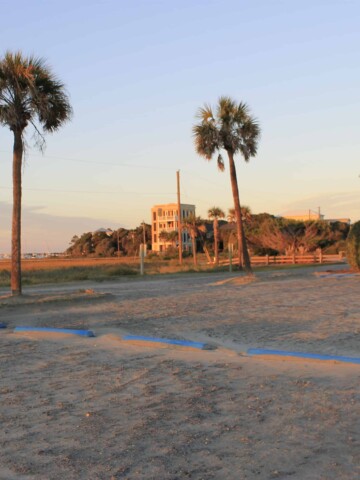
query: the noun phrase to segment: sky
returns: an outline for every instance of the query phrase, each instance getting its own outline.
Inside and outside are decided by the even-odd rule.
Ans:
[[[321,209],[326,218],[349,217],[353,222],[360,219],[359,115],[360,111],[360,3],[356,0],[276,0],[157,0],[62,0],[11,1],[2,0],[1,57],[8,49],[45,58],[66,86],[74,112],[72,121],[48,138],[44,155],[33,146],[31,130],[27,137],[28,147],[23,172],[23,252],[64,251],[72,237],[101,227],[134,228],[144,220],[149,223],[152,204],[176,202],[176,171],[180,170],[182,203],[196,204],[196,213],[206,218],[209,207],[217,206],[226,211],[233,206],[228,168],[219,173],[215,160],[208,162],[195,153],[192,132],[197,110],[206,103],[215,105],[220,96],[226,95],[247,103],[262,132],[257,156],[246,163],[239,156],[236,161],[241,201],[255,213],[267,212],[275,215]],[[0,126],[0,252],[10,252],[12,193],[12,133]]]

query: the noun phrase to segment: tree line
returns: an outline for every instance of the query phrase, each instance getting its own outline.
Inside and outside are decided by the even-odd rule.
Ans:
[[[329,224],[323,220],[315,221],[293,221],[266,213],[258,214],[252,214],[249,207],[243,207],[241,211],[244,233],[248,242],[249,251],[251,255],[288,255],[295,254],[300,255],[314,252],[318,249],[331,253],[337,253],[345,249],[345,242],[349,232],[349,225],[339,222]],[[220,254],[226,254],[230,244],[237,255],[239,251],[236,217],[232,207],[228,211],[228,216],[220,207],[213,207],[208,210],[207,220],[191,214],[183,223],[183,228],[187,230],[192,240],[192,249],[188,254],[193,256],[195,264],[197,260],[197,252],[205,253],[210,261],[218,265]],[[134,256],[139,254],[140,243],[145,243],[148,251],[154,254],[151,250],[151,224],[142,224],[134,229],[121,228],[114,231],[108,230],[83,233],[81,236],[74,236],[67,251],[67,255],[76,257],[85,256]],[[177,258],[178,238],[177,231],[162,231],[159,235],[160,240],[167,243],[167,250],[163,252],[161,256]]]

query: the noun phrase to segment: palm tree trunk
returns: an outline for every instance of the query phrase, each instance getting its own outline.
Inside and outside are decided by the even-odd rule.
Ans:
[[[212,262],[211,257],[209,253],[208,249],[205,244],[205,242],[203,242],[203,248],[207,259],[209,264],[213,263]]]
[[[233,155],[231,151],[227,151],[229,160],[230,172],[231,183],[236,217],[238,242],[239,252],[239,269],[242,270],[244,264],[245,272],[252,273],[251,265],[247,247],[242,218],[241,213],[240,201],[237,180],[236,170]]]
[[[11,247],[12,251],[11,256],[11,289],[12,295],[21,295],[22,291],[21,278],[21,207],[22,185],[22,176],[21,174],[23,150],[23,144],[21,131],[17,130],[14,133],[13,162],[13,201],[12,224],[12,240]]]
[[[214,230],[214,241],[215,259],[215,265],[218,266],[219,262],[218,242],[218,219],[216,218],[214,218],[214,224],[213,222]]]

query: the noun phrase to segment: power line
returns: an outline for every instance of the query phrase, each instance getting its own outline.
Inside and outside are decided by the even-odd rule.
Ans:
[[[81,193],[90,194],[126,194],[149,195],[162,195],[160,196],[169,195],[176,195],[176,192],[161,192],[163,193],[155,192],[131,191],[118,190],[116,191],[107,191],[85,190],[63,190],[57,189],[35,188],[29,188],[23,187],[23,190],[30,191],[36,191],[56,193],[76,193],[83,194]],[[12,190],[12,187],[2,186],[0,184],[0,189]]]
[[[173,171],[175,169],[171,167],[163,167],[151,165],[143,165],[127,163],[103,162],[66,157],[55,156],[49,155],[45,155],[33,153],[26,153],[25,156],[32,157],[40,157],[44,159],[52,159],[73,162],[106,166],[111,166],[128,168],[132,168],[169,170]],[[12,152],[4,151],[5,150],[0,150],[1,153],[5,153],[11,155],[12,155]]]

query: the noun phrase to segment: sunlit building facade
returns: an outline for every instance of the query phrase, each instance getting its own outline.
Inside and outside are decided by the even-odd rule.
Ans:
[[[178,208],[177,203],[170,203],[168,204],[164,204],[154,205],[151,210],[152,240],[152,251],[157,252],[163,252],[171,246],[179,245],[176,238],[174,242],[168,241],[162,237],[161,233],[164,232],[169,233],[178,231]],[[181,215],[183,219],[187,218],[191,214],[195,215],[195,205],[187,204],[181,204]],[[191,250],[191,239],[186,229],[183,229],[182,234],[183,250]]]

